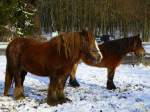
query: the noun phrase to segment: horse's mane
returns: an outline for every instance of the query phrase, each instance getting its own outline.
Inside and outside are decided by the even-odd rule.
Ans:
[[[78,32],[66,32],[68,33],[63,33],[57,36],[51,40],[49,41],[51,41],[55,40],[56,42],[56,46],[55,46],[57,49],[57,51],[59,55],[64,55],[65,53],[65,57],[68,59],[73,59],[78,58],[78,55],[80,51],[81,45],[81,41],[82,41],[80,37],[80,33]]]

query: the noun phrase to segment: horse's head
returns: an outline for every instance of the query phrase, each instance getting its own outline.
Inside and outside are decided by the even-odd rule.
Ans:
[[[95,38],[92,33],[85,30],[82,30],[82,32],[80,32],[80,35],[82,39],[82,43],[81,52],[82,59],[85,63],[87,61],[93,64],[96,64],[100,62],[102,58],[102,55],[99,49],[96,41]]]
[[[133,47],[134,45],[133,49],[133,53],[134,52],[136,56],[141,57],[143,57],[145,54],[145,50],[142,44],[142,40],[140,39],[140,35],[137,35],[133,37],[133,42],[134,40],[133,45],[134,43]]]

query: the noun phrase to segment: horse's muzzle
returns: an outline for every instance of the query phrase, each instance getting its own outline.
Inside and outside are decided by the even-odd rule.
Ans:
[[[97,63],[100,63],[103,57],[101,52],[99,51],[97,55]]]
[[[140,49],[139,50],[137,53],[134,54],[139,57],[144,57],[146,53],[145,49],[143,47]]]
[[[146,52],[144,48],[142,48],[136,53],[135,54],[136,56],[139,61],[142,62],[144,58],[144,57],[146,54]]]
[[[95,53],[94,57],[93,64],[97,64],[100,63],[103,57],[100,51],[99,51]]]
[[[88,52],[83,52],[83,56],[82,60],[87,63],[92,65],[96,65],[96,64],[101,62],[103,56],[102,55],[100,51],[92,51]]]

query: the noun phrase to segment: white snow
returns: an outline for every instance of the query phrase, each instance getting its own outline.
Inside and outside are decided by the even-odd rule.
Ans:
[[[150,53],[150,45],[146,45],[145,43],[144,47],[147,53]]]
[[[70,87],[67,82],[65,89],[65,95],[73,101],[71,102],[65,103],[61,105],[53,106],[53,107],[46,104],[47,91],[48,83],[48,78],[34,76],[30,74],[26,77],[24,86],[26,99],[20,100],[15,100],[12,95],[13,93],[13,89],[11,89],[11,97],[4,97],[3,94],[4,83],[5,73],[6,60],[5,56],[0,56],[0,108],[0,112],[150,112],[150,68],[148,65],[147,67],[141,64],[137,66],[133,67],[130,65],[120,65],[116,70],[114,82],[118,88],[113,91],[106,89],[106,81],[107,77],[105,68],[100,68],[88,66],[83,63],[79,64],[76,76],[81,86],[78,88],[74,88]]]
[[[6,48],[8,44],[7,42],[0,42],[0,49],[6,49]]]
[[[82,63],[79,65],[76,76],[81,86],[78,88],[72,88],[66,84],[65,91],[66,95],[73,101],[59,105],[53,107],[46,104],[47,90],[47,86],[49,82],[48,78],[38,77],[33,75],[29,73],[25,81],[24,87],[26,98],[22,100],[15,100],[12,95],[13,95],[13,89],[11,89],[11,97],[4,97],[3,94],[4,85],[6,60],[5,56],[0,56],[0,76],[1,74],[0,81],[0,112],[150,112],[150,67],[148,66],[140,65],[133,67],[130,65],[120,65],[116,70],[114,82],[118,88],[114,91],[107,90],[106,87],[107,73],[105,68],[100,68],[88,66]],[[144,47],[149,54],[150,52],[150,45],[144,42]],[[0,49],[4,49],[7,47],[7,43],[0,43]]]

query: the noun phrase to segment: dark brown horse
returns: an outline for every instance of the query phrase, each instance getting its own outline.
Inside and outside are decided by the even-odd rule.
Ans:
[[[107,75],[107,89],[116,89],[116,87],[113,81],[114,76],[115,72],[117,66],[119,66],[121,61],[126,54],[130,52],[134,52],[136,56],[137,55],[143,55],[145,52],[144,48],[143,48],[141,39],[140,39],[139,35],[136,36],[115,40],[104,42],[103,44],[99,45],[99,49],[100,49],[103,56],[103,58],[101,62],[97,64],[91,64],[90,60],[85,60],[83,57],[82,61],[83,59],[86,63],[87,64],[94,66],[101,67],[106,67],[107,69],[108,74]],[[76,79],[75,76],[76,71],[77,67],[77,63],[75,66],[74,64],[74,69],[72,71],[70,75],[70,82],[69,82],[71,86],[75,87],[79,86],[79,84]]]
[[[5,82],[4,95],[7,96],[11,85],[12,84],[12,80],[14,80],[15,85],[14,96],[17,100],[24,97],[23,83],[27,72],[30,72],[37,75],[38,76],[48,76],[50,80],[50,84],[49,85],[47,103],[50,105],[55,105],[59,103],[63,103],[70,99],[68,99],[65,97],[64,93],[64,89],[65,83],[69,73],[70,73],[75,63],[77,63],[80,59],[81,58],[89,59],[94,64],[95,62],[95,64],[100,61],[102,57],[99,50],[94,37],[92,33],[84,30],[81,32],[73,32],[63,33],[63,34],[56,37],[47,42],[38,42],[32,39],[22,38],[17,38],[12,41],[8,46],[6,50],[6,54],[7,62],[6,71]]]

